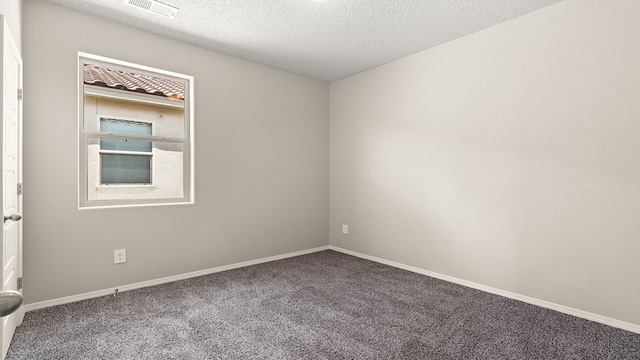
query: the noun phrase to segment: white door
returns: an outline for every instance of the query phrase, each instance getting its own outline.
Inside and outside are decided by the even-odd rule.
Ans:
[[[21,263],[22,235],[21,207],[22,203],[21,188],[18,192],[18,187],[21,183],[22,157],[21,151],[22,115],[21,102],[22,61],[4,18],[0,16],[3,24],[2,36],[3,40],[2,49],[3,67],[1,76],[2,82],[2,105],[1,110],[3,122],[1,139],[3,152],[2,171],[2,201],[4,217],[3,227],[2,262],[2,291],[13,290],[21,290],[18,286],[18,280],[22,275]],[[2,360],[6,354],[16,328],[22,321],[24,314],[24,307],[21,307],[18,311],[1,319]]]

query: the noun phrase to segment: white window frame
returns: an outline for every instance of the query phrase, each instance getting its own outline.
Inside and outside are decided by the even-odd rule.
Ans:
[[[78,184],[78,209],[110,208],[117,207],[195,204],[194,173],[194,116],[193,112],[194,96],[194,80],[193,76],[182,74],[82,52],[78,52]],[[184,111],[184,138],[172,138],[155,136],[114,134],[97,131],[84,130],[84,106],[85,86],[83,76],[83,70],[84,64],[89,64],[177,81],[185,82]],[[102,200],[88,200],[88,156],[87,151],[90,138],[95,138],[128,139],[147,141],[182,144],[183,154],[183,197],[179,198]],[[153,95],[140,94],[134,92],[130,94],[108,88],[100,89],[100,96],[154,103],[170,106],[176,102]],[[122,184],[104,185],[98,185],[111,187],[120,186],[154,186],[145,184]],[[98,183],[102,182],[98,176]],[[100,163],[97,169],[101,169]],[[156,128],[154,123],[152,129]]]

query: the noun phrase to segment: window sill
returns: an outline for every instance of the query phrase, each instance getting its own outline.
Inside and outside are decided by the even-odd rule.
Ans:
[[[80,205],[77,210],[88,210],[107,209],[128,208],[137,207],[172,206],[191,205],[195,204],[195,201],[165,200],[159,200],[156,202],[128,203],[124,203],[109,201],[91,201],[91,203],[86,205]]]

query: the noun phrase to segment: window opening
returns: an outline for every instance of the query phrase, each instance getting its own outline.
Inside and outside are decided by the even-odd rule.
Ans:
[[[142,205],[193,202],[193,125],[192,106],[193,78],[189,76],[151,68],[88,54],[80,53],[79,58],[79,114],[79,207],[92,207]]]

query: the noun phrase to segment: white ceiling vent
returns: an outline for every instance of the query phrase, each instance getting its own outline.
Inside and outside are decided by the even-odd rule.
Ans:
[[[171,19],[175,16],[179,9],[175,7],[157,1],[151,0],[125,0],[122,2],[139,8]]]

